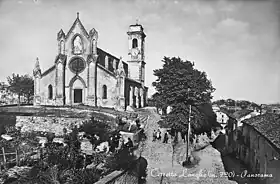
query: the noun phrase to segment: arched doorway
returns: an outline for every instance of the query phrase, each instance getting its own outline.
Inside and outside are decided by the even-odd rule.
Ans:
[[[74,100],[73,98],[74,102],[75,103],[82,103],[83,101],[83,89],[74,89]]]
[[[70,86],[70,98],[71,104],[75,105],[82,104],[85,102],[86,91],[86,87],[85,83],[81,77],[76,76],[76,77],[72,79],[69,86]]]

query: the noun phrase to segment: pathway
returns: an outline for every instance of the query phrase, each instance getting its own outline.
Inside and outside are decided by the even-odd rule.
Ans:
[[[184,183],[193,184],[224,184],[237,183],[231,181],[226,177],[218,177],[217,173],[223,172],[224,170],[220,156],[218,151],[217,151],[211,146],[207,147],[207,148],[196,153],[199,158],[201,159],[198,165],[193,168],[187,169],[181,166],[181,164],[176,161],[178,159],[174,158],[173,167],[172,164],[172,147],[170,143],[166,144],[163,144],[162,141],[158,142],[152,142],[152,134],[153,130],[157,130],[159,127],[157,123],[160,119],[160,116],[153,110],[149,108],[149,118],[146,125],[145,130],[146,136],[147,134],[147,139],[144,145],[142,156],[147,159],[148,163],[148,171],[147,180],[146,184],[186,184]],[[185,151],[185,145],[182,145],[178,150],[183,155]],[[212,176],[216,174],[217,177]]]

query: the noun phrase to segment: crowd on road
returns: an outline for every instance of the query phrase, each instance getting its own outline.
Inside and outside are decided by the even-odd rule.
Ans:
[[[156,140],[158,141],[161,141],[161,137],[162,139],[161,135],[161,131],[159,128],[156,132],[156,130],[153,131],[153,139],[152,139],[154,143]],[[163,143],[168,143],[168,140],[170,135],[167,130],[164,134],[163,141]]]

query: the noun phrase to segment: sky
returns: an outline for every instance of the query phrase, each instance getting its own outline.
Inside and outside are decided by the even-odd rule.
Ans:
[[[75,20],[78,12],[80,19],[87,30],[95,28],[99,33],[98,47],[118,57],[122,56],[126,62],[128,48],[127,33],[129,24],[135,24],[138,18],[138,23],[142,25],[147,36],[145,45],[146,65],[146,84],[149,88],[149,96],[155,92],[151,83],[157,79],[153,74],[153,70],[162,67],[162,60],[164,56],[170,57],[174,56],[195,62],[195,68],[205,72],[216,90],[213,94],[214,100],[227,98],[252,101],[258,103],[273,103],[280,102],[280,34],[279,30],[280,16],[280,4],[275,1],[248,0],[244,1],[238,0],[0,0],[0,81],[5,81],[12,73],[31,74],[35,64],[36,57],[38,57],[43,71],[53,65],[58,50],[57,45],[57,34],[61,28],[67,33]]]

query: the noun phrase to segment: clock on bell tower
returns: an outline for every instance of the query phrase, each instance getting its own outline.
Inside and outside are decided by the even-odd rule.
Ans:
[[[129,72],[129,76],[131,79],[135,80],[144,84],[145,76],[145,56],[144,49],[145,39],[146,35],[145,35],[143,27],[139,24],[137,23],[129,26],[129,31],[127,32],[128,36],[129,47],[128,48],[128,58]]]

